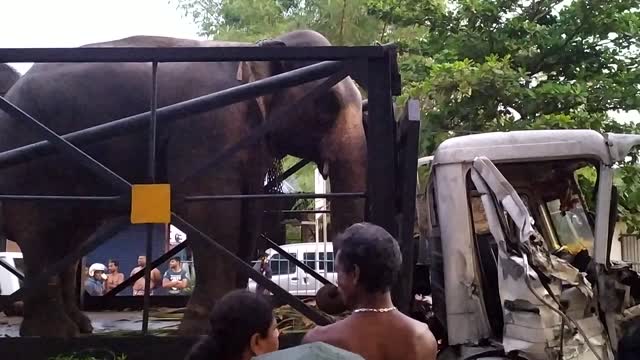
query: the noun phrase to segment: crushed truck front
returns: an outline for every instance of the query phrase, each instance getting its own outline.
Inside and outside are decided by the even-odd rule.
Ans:
[[[607,359],[614,352],[619,338],[625,331],[625,325],[634,319],[640,299],[632,297],[633,287],[640,287],[638,276],[627,264],[611,262],[608,257],[616,207],[612,204],[613,166],[627,155],[633,146],[640,143],[640,137],[615,134],[604,135],[588,130],[542,130],[472,135],[450,139],[441,144],[430,161],[423,161],[423,165],[431,165],[428,185],[418,195],[418,210],[421,234],[429,253],[424,262],[429,263],[434,314],[446,331],[446,343],[450,346],[477,350],[489,341],[504,352],[518,353],[532,359],[557,359],[560,353],[567,359]],[[589,209],[575,174],[586,169],[598,173],[597,187],[590,190],[596,201],[595,209]]]

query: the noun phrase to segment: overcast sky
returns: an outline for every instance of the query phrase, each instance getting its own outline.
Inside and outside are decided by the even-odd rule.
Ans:
[[[21,47],[74,47],[90,43],[117,39],[134,35],[157,35],[190,38],[197,38],[197,27],[177,9],[175,3],[167,0],[0,0],[0,21],[2,34],[0,36],[0,48]],[[635,111],[630,114],[612,114],[615,118],[625,121],[631,120],[635,122],[640,121],[640,115]],[[23,74],[32,64],[22,63],[12,65]]]
[[[2,32],[0,36],[0,48],[17,47],[73,47],[91,43],[116,39],[134,35],[159,35],[190,38],[197,38],[197,27],[188,18],[184,18],[181,11],[177,10],[174,1],[170,5],[168,0],[14,0],[0,0],[0,21]],[[31,64],[11,64],[23,74]]]

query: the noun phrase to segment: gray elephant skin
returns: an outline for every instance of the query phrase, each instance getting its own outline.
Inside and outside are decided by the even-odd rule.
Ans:
[[[18,80],[20,78],[20,74],[12,67],[8,64],[0,63],[0,96],[4,96],[9,90]]]
[[[158,181],[173,183],[172,194],[178,200],[181,196],[210,194],[221,195],[262,193],[266,172],[276,159],[288,154],[316,162],[330,180],[332,192],[363,192],[366,186],[366,141],[362,123],[361,96],[352,78],[347,78],[306,106],[299,106],[296,114],[285,119],[283,125],[260,142],[237,153],[223,163],[184,183],[177,184],[181,177],[200,167],[223,148],[240,140],[282,108],[293,104],[322,80],[282,90],[270,95],[192,116],[159,127]],[[150,110],[152,64],[144,63],[48,63],[34,65],[7,93],[6,98],[60,135]],[[128,214],[91,206],[72,206],[60,203],[11,202],[2,203],[2,214],[7,237],[17,242],[23,251],[27,278],[32,277],[70,252],[110,219]],[[272,61],[268,62],[162,63],[158,69],[158,107],[165,106],[306,66],[308,62]],[[113,188],[67,156],[60,153],[0,171],[0,194],[15,194],[108,196],[118,194]],[[260,231],[263,205],[260,201],[176,202],[173,209],[185,219],[245,260],[250,260]],[[25,299],[21,336],[69,337],[92,332],[91,321],[78,309],[76,301],[76,264],[50,280],[36,295]],[[236,271],[230,260],[213,252],[205,243],[194,237],[191,246],[197,271],[197,282],[179,329],[182,335],[195,335],[207,332],[207,317],[215,301],[228,291],[245,285],[247,279]],[[84,151],[133,184],[147,182],[148,134],[143,130],[81,147]],[[136,36],[115,41],[86,45],[92,47],[257,46],[253,44]],[[0,152],[43,140],[23,124],[0,111]],[[332,229],[337,232],[354,222],[363,220],[364,200],[340,200],[332,201]],[[313,31],[302,30],[284,34],[272,40],[286,46],[326,46],[331,44],[323,36]]]

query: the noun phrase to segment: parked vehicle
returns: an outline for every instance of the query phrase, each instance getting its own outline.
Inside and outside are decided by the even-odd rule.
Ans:
[[[278,253],[273,248],[266,251],[269,265],[272,271],[272,281],[295,296],[314,296],[322,286],[316,279]],[[281,246],[285,251],[317,272],[333,283],[335,283],[337,274],[334,269],[334,257],[332,243],[314,242],[312,243],[303,243],[289,244]],[[256,283],[250,279],[248,283],[249,290],[255,292],[256,288]]]
[[[0,266],[0,295],[9,295],[20,288],[23,282],[20,280],[13,274],[4,268]],[[0,252],[0,259],[2,260],[22,273],[24,273],[24,268],[23,257],[21,252]]]

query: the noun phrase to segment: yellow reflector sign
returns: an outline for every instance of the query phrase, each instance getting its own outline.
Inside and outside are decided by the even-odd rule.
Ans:
[[[171,208],[170,201],[171,195],[170,184],[138,184],[132,186],[131,209],[131,224],[155,223],[166,224],[170,222],[171,214]]]

